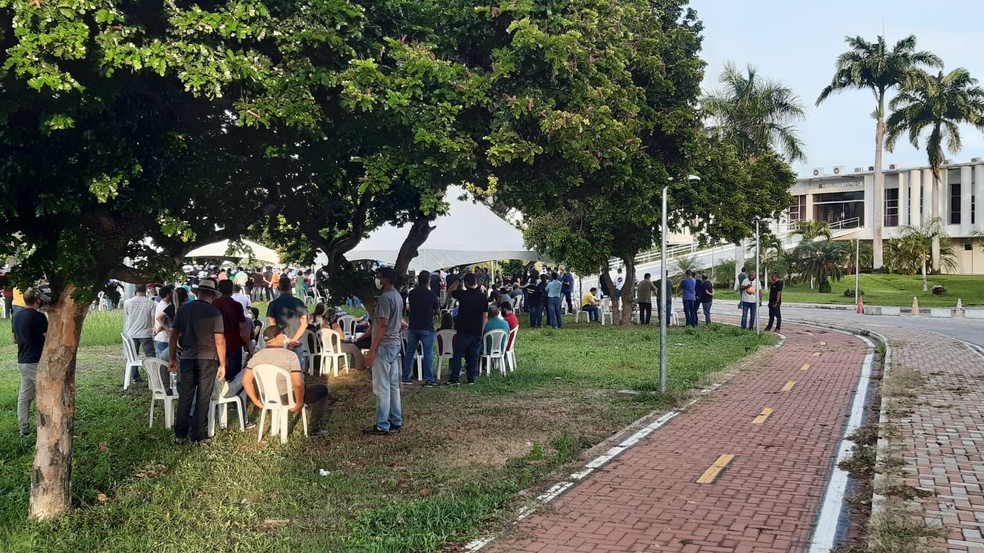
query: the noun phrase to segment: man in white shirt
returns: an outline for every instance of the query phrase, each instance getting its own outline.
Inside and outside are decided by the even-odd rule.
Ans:
[[[170,337],[171,324],[175,310],[172,305],[173,301],[173,286],[166,285],[160,288],[159,292],[161,299],[156,305],[154,316],[154,344],[156,349],[157,357],[165,361],[169,361],[168,354],[168,345]]]
[[[249,297],[243,293],[243,289],[239,284],[235,284],[233,290],[232,298],[243,306],[244,314],[247,319],[252,319],[252,314],[249,308],[251,307],[251,302]]]
[[[122,333],[126,338],[132,340],[137,351],[143,349],[145,357],[156,357],[153,340],[154,316],[156,309],[156,305],[154,301],[146,296],[146,285],[138,284],[135,288],[135,295],[123,302],[123,311],[124,317]],[[139,381],[139,370],[134,366],[133,382]]]
[[[757,313],[757,307],[759,295],[758,284],[755,273],[749,273],[740,285],[741,295],[741,305],[742,311],[741,328],[746,329],[754,329]]]

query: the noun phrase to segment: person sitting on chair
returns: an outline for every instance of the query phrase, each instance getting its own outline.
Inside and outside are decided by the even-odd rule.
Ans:
[[[485,334],[493,330],[502,330],[506,332],[507,336],[510,329],[509,324],[504,318],[500,317],[500,312],[499,308],[495,306],[490,306],[488,313],[488,320],[484,329]],[[484,353],[488,354],[492,345],[494,345],[492,340],[483,337],[483,349]],[[501,349],[505,351],[505,338],[501,344]]]
[[[263,332],[267,347],[255,353],[248,362],[242,381],[243,386],[252,403],[261,410],[264,406],[258,394],[254,380],[253,370],[259,365],[268,364],[288,370],[291,376],[291,382],[297,404],[291,411],[298,412],[306,406],[310,408],[310,417],[308,423],[308,435],[327,437],[329,431],[320,429],[328,396],[328,390],[326,384],[305,385],[301,366],[297,356],[293,351],[286,349],[287,339],[284,328],[278,325],[271,325]],[[279,389],[282,401],[286,402],[287,389]]]
[[[599,301],[594,297],[597,292],[597,288],[593,287],[583,295],[581,302],[582,310],[588,313],[589,317],[589,322],[599,322],[600,318]]]

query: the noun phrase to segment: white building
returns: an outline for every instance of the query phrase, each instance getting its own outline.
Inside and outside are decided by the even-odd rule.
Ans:
[[[874,167],[859,167],[849,172],[843,167],[835,167],[830,170],[814,169],[812,176],[801,178],[789,189],[796,201],[788,211],[788,221],[809,220],[827,221],[833,228],[858,230],[843,238],[872,239],[874,211],[876,207],[871,200],[874,192]],[[975,200],[984,198],[984,158],[973,158],[967,163],[946,163],[941,171],[938,212],[952,241],[957,263],[956,272],[962,274],[984,274],[984,251],[974,245],[972,238],[974,229],[984,228],[984,215]],[[929,167],[905,168],[890,164],[884,170],[883,239],[895,238],[901,225],[919,226],[932,218],[932,173]]]

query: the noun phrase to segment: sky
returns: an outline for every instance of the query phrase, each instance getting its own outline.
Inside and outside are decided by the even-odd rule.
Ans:
[[[984,50],[980,30],[984,7],[982,0],[940,0],[928,3],[905,0],[828,0],[821,2],[778,0],[691,0],[691,4],[704,24],[703,58],[707,63],[703,87],[706,92],[714,89],[725,62],[731,61],[741,68],[752,63],[760,76],[779,81],[797,94],[806,111],[806,119],[797,125],[804,144],[808,161],[792,165],[800,176],[812,175],[812,168],[822,168],[831,176],[833,166],[844,166],[849,170],[874,165],[875,99],[870,91],[850,89],[831,96],[818,107],[814,105],[822,89],[831,82],[837,56],[848,49],[843,38],[859,35],[871,42],[883,34],[890,45],[910,34],[917,36],[917,49],[931,51],[942,58],[946,71],[959,67],[966,68],[976,79],[984,79]],[[926,151],[913,148],[907,140],[900,139],[893,152],[885,152],[883,168],[893,163],[901,167],[926,166]],[[984,134],[970,126],[961,126],[962,150],[957,154],[946,153],[946,158],[966,163],[973,157],[984,157]],[[919,142],[922,147],[928,130]]]

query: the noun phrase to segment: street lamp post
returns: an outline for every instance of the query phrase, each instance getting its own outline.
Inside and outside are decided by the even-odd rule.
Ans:
[[[762,277],[760,273],[760,232],[759,228],[760,218],[756,216],[755,223],[756,240],[755,245],[756,278],[761,279]],[[759,321],[759,315],[758,311],[761,305],[761,300],[760,292],[762,285],[762,281],[759,280],[756,290],[754,317],[754,326],[757,335],[760,334]]]
[[[668,319],[666,310],[668,275],[666,263],[666,237],[668,233],[667,208],[668,186],[663,186],[662,197],[661,242],[660,270],[661,274],[659,297],[660,301],[658,307],[659,311],[660,335],[660,385],[661,393],[665,394],[667,390],[667,329]],[[688,175],[688,181],[699,181],[701,177],[694,175]]]

